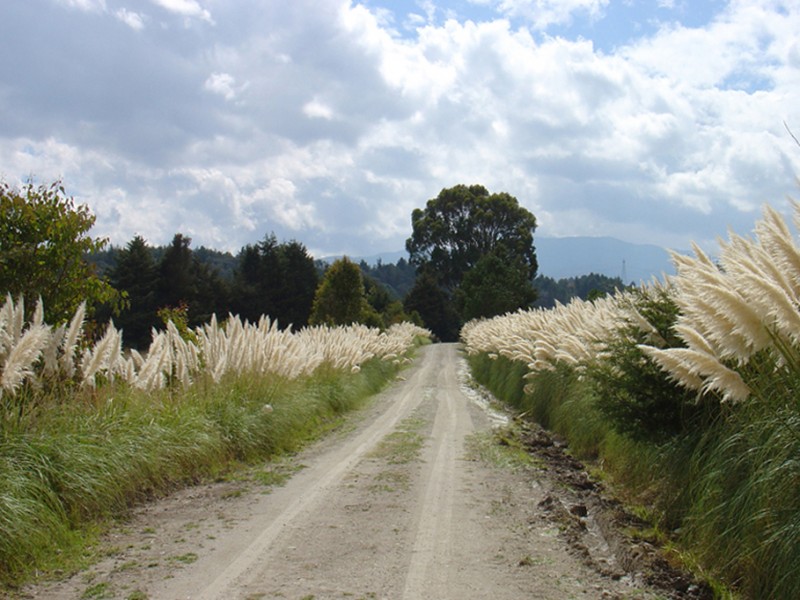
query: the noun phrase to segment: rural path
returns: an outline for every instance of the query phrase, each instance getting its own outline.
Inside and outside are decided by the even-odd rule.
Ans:
[[[466,364],[457,344],[438,344],[423,348],[412,366],[344,427],[278,467],[255,471],[235,481],[195,486],[143,507],[104,540],[105,558],[93,567],[62,582],[33,587],[25,592],[28,598],[89,598],[222,600],[276,598],[293,600],[350,599],[474,599],[661,598],[622,572],[600,535],[594,549],[583,544],[579,553],[564,534],[566,525],[545,508],[561,488],[533,467],[515,468],[485,457],[494,414],[469,385]],[[265,485],[287,471],[292,473],[281,486]]]

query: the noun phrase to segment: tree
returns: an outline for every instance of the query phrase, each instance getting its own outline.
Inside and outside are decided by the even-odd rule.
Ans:
[[[365,295],[365,290],[361,271],[358,265],[345,257],[334,262],[326,272],[315,295],[310,321],[311,325],[346,325],[362,322],[369,311]]]
[[[505,256],[501,249],[483,256],[470,271],[465,274],[456,294],[457,305],[462,319],[466,321],[477,318],[488,318],[529,307],[536,298],[537,294],[528,275],[528,268],[518,260],[514,260]]]
[[[156,313],[156,293],[157,271],[150,248],[142,237],[136,235],[125,247],[117,253],[116,264],[110,269],[109,278],[115,288],[127,294],[127,307],[115,318],[116,326],[123,330],[126,345],[139,349],[148,347],[151,337],[151,329],[159,323]]]
[[[532,291],[528,282],[534,278],[538,267],[533,240],[536,223],[535,216],[519,204],[516,198],[504,192],[491,194],[481,185],[457,185],[442,190],[437,197],[428,201],[424,209],[415,209],[412,214],[412,237],[405,241],[411,264],[417,267],[417,280],[406,301],[406,310],[417,310],[428,328],[444,341],[457,340],[460,323],[472,316],[483,316],[506,307],[513,309],[528,305]],[[483,281],[490,263],[486,263],[472,277],[465,288],[461,287],[465,278],[483,258],[493,254],[492,265],[499,259],[505,263],[499,273],[491,273],[488,281]],[[478,294],[477,298],[469,298],[469,294]]]
[[[275,318],[285,325],[291,324],[296,328],[301,328],[307,324],[310,316],[317,288],[319,284],[319,275],[313,259],[309,254],[305,246],[295,240],[281,244],[278,248],[278,259],[280,282],[278,286],[278,294],[274,302],[276,311]]]
[[[443,341],[457,341],[460,325],[459,317],[446,291],[441,287],[433,274],[429,272],[423,272],[418,276],[414,285],[403,302],[405,312],[412,315],[417,314],[421,318],[424,325],[438,338]]]
[[[66,195],[65,188],[59,180],[49,185],[36,186],[31,182],[18,189],[0,181],[0,293],[22,296],[30,301],[43,300],[46,320],[51,323],[59,323],[70,319],[80,303],[86,300],[90,310],[98,303],[118,300],[119,296],[109,283],[97,276],[92,265],[85,260],[86,255],[101,250],[107,243],[106,238],[92,238],[88,234],[95,222],[95,217],[86,205],[75,205],[73,198]]]
[[[235,271],[233,286],[233,309],[243,318],[256,322],[262,315],[267,315],[285,325],[292,324],[296,329],[305,326],[308,322],[319,281],[319,275],[313,259],[308,253],[304,245],[295,241],[279,244],[272,233],[258,244],[245,246],[238,255],[238,265]]]
[[[222,279],[217,269],[198,261],[190,247],[191,239],[177,232],[158,263],[157,299],[156,303],[159,309],[185,307],[189,327],[200,325],[210,320],[212,314],[222,312],[228,305],[227,285]]]
[[[191,238],[183,236],[180,232],[173,236],[172,244],[167,248],[158,266],[158,298],[157,302],[160,307],[168,306],[173,307],[183,304],[189,305],[196,296],[196,280],[192,252],[190,248]]]
[[[410,255],[410,262],[418,268],[435,272],[439,281],[450,292],[460,285],[462,278],[485,255],[502,247],[505,255],[524,264],[529,279],[534,279],[538,267],[533,242],[536,220],[533,214],[519,204],[516,198],[504,192],[491,194],[481,185],[458,185],[442,190],[436,198],[428,201],[425,209],[415,209],[412,214],[412,237],[407,240],[406,248]]]

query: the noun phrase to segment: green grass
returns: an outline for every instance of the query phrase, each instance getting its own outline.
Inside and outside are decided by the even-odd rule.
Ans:
[[[403,420],[393,432],[388,435],[368,454],[369,458],[381,459],[392,465],[406,464],[418,459],[424,442],[424,437],[420,432],[421,427],[426,423],[424,419],[414,416]]]
[[[4,419],[0,438],[0,585],[15,586],[42,570],[75,568],[91,559],[91,543],[96,525],[123,515],[135,504],[163,494],[171,489],[211,478],[219,479],[232,468],[289,454],[342,422],[342,414],[359,407],[397,374],[398,366],[373,359],[356,374],[320,368],[314,375],[291,381],[272,376],[229,378],[214,386],[202,381],[185,391],[143,394],[117,385],[85,396],[66,391],[63,397],[38,398],[37,407],[20,418]],[[287,475],[263,473],[263,485],[280,483]]]
[[[537,466],[535,459],[527,452],[520,440],[513,423],[504,427],[486,432],[476,432],[467,437],[465,455],[468,460],[479,460],[501,468],[514,470],[528,467]]]
[[[593,470],[626,501],[641,506],[641,515],[649,519],[681,561],[710,581],[718,598],[734,597],[732,590],[746,598],[791,599],[800,587],[800,458],[800,407],[795,397],[777,392],[744,405],[727,406],[702,429],[689,431],[658,443],[632,439],[615,431],[596,408],[589,383],[565,367],[538,375],[532,380],[521,380],[524,368],[503,358],[492,360],[485,356],[469,357],[474,377],[492,391],[496,397],[567,439],[572,453],[583,459],[593,460]],[[528,393],[519,393],[524,382],[529,383]]]

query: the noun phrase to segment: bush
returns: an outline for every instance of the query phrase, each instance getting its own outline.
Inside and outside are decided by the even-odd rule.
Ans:
[[[635,440],[662,443],[677,435],[704,428],[713,420],[718,412],[716,401],[701,400],[699,394],[679,385],[668,377],[667,373],[644,355],[638,345],[652,342],[655,335],[662,347],[684,347],[682,340],[675,334],[673,328],[678,316],[678,309],[667,288],[646,288],[629,292],[633,307],[650,326],[648,331],[643,330],[641,323],[628,323],[609,333],[608,339],[604,341],[603,359],[587,366],[587,377],[591,384],[597,409],[606,416],[616,431]]]

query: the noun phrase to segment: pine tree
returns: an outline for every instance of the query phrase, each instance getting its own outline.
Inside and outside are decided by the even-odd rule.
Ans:
[[[139,349],[148,347],[151,337],[151,329],[159,323],[156,313],[156,299],[157,269],[150,249],[142,237],[136,235],[126,247],[118,252],[116,264],[109,273],[111,283],[117,289],[127,294],[128,307],[115,318],[116,326],[123,330],[125,345]]]
[[[365,296],[365,290],[360,267],[345,257],[334,262],[326,272],[316,294],[310,319],[312,325],[324,324],[329,325],[347,325],[360,322],[364,316],[367,304]]]

